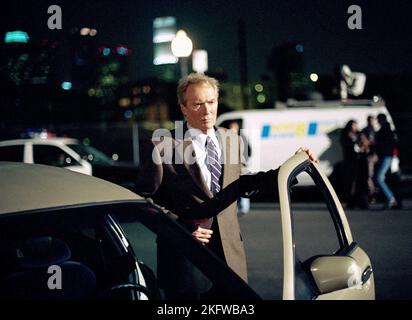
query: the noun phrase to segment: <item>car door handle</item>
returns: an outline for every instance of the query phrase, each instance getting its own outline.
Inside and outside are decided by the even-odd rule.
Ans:
[[[371,266],[366,267],[362,274],[362,284],[366,283],[370,278],[373,272],[373,270]]]

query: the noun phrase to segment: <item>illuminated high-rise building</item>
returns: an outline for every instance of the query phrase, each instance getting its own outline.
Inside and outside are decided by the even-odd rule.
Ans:
[[[4,93],[0,107],[1,123],[28,123],[40,119],[45,122],[50,120],[49,114],[51,109],[50,104],[55,92],[55,88],[54,84],[58,81],[56,74],[56,67],[58,64],[56,59],[58,43],[47,39],[40,39],[31,37],[27,32],[19,30],[12,30],[5,33],[0,41],[0,86]]]
[[[171,48],[171,43],[174,38],[176,34],[176,18],[169,16],[167,17],[159,17],[154,19],[153,24],[153,48],[154,50],[153,63],[155,66],[156,74],[163,80],[175,80],[176,78],[178,58],[173,55]]]

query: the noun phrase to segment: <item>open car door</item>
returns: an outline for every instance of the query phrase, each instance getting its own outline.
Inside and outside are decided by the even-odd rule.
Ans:
[[[306,154],[301,152],[291,158],[280,167],[278,178],[279,194],[282,225],[284,274],[283,281],[283,299],[291,300],[310,299],[375,299],[375,294],[373,270],[369,257],[353,239],[347,219],[341,204],[332,186],[327,178],[320,170],[317,164],[311,162]],[[294,209],[292,195],[296,177],[299,182],[299,175],[308,175],[314,182],[318,191],[322,195],[324,210],[316,208],[304,212]],[[297,237],[299,219],[305,219],[304,241],[298,244]],[[336,241],[336,245],[332,250],[318,251],[316,245],[311,245],[319,239],[320,247]],[[309,256],[305,256],[303,261],[299,249],[306,246],[312,250]],[[323,225],[322,219],[332,220],[329,229]],[[308,225],[319,229],[308,230]],[[329,231],[329,237],[323,237]],[[326,217],[320,215],[326,213]]]

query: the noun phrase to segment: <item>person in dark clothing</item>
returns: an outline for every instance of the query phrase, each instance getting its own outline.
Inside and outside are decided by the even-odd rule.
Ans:
[[[371,172],[370,167],[370,159],[373,148],[366,134],[362,131],[359,135],[358,141],[359,151],[357,155],[357,169],[355,173],[356,175],[355,179],[356,183],[356,199],[357,203],[361,209],[369,209],[369,199],[371,194],[370,177]]]
[[[393,132],[385,114],[379,114],[377,118],[380,125],[380,129],[375,136],[375,142],[376,152],[379,160],[376,173],[376,182],[379,187],[383,193],[386,199],[386,203],[384,208],[396,208],[400,205],[397,201],[394,194],[386,182],[386,175],[391,166],[392,159],[395,146],[395,133]]]
[[[362,150],[360,146],[360,139],[357,122],[350,119],[342,131],[340,139],[343,151],[344,167],[345,176],[344,181],[344,188],[346,196],[348,208],[353,208],[358,205],[361,209],[365,209],[368,207],[367,198],[367,186],[365,187],[367,180],[366,159],[366,155],[365,143],[362,144]]]
[[[369,115],[367,118],[367,125],[361,132],[365,134],[371,146],[375,144],[375,137],[376,131],[375,127],[376,123],[376,117]]]
[[[376,117],[369,115],[367,118],[367,125],[361,132],[361,137],[363,137],[366,144],[365,146],[367,150],[367,158],[366,156],[368,174],[367,178],[368,190],[368,202],[374,203],[374,197],[376,190],[375,181],[374,183],[375,175],[375,168],[378,161],[378,157],[375,150],[375,136],[376,132],[375,127],[376,121]]]
[[[356,169],[357,149],[358,129],[356,120],[349,120],[343,129],[341,133],[340,140],[342,148],[343,154],[344,168],[344,172],[350,172],[354,174],[347,174],[346,173],[344,183],[345,197],[348,203],[348,207],[354,207],[354,199],[356,183],[355,179],[356,177],[355,173]]]

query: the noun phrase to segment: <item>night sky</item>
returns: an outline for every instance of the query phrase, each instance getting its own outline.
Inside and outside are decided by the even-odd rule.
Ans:
[[[1,6],[0,32],[4,35],[5,30],[16,29],[25,29],[33,38],[46,37],[63,40],[73,27],[89,26],[97,28],[99,40],[102,44],[113,45],[120,43],[125,44],[132,48],[133,52],[130,74],[132,79],[139,79],[154,75],[153,65],[152,24],[154,18],[162,16],[176,16],[178,28],[184,28],[193,41],[195,49],[207,49],[209,56],[209,70],[213,72],[222,68],[228,75],[229,80],[239,81],[239,62],[237,28],[237,19],[242,18],[246,22],[249,80],[258,80],[262,74],[269,74],[266,65],[266,59],[272,47],[290,41],[303,44],[307,72],[316,72],[322,74],[331,74],[335,65],[345,63],[355,71],[361,71],[371,74],[412,74],[412,1],[405,0],[377,1],[287,0],[279,1],[273,0],[247,1],[237,0],[215,1],[156,1],[108,0],[58,1],[51,0],[21,1],[15,0]],[[51,31],[47,29],[47,7],[54,4],[60,5],[63,12],[63,30]],[[352,4],[357,4],[362,8],[363,18],[363,30],[349,30],[347,26],[348,8]]]

